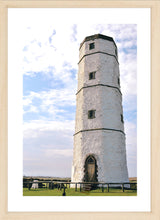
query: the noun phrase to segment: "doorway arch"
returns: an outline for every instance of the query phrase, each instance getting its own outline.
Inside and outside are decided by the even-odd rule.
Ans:
[[[86,159],[85,161],[84,172],[84,182],[98,182],[98,171],[97,162],[94,156],[93,155],[89,155]]]

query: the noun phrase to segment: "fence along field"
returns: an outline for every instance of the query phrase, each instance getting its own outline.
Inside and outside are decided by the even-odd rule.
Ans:
[[[130,178],[130,183],[97,183],[85,183],[87,182],[81,183],[75,183],[71,182],[70,178],[61,178],[41,177],[24,177],[23,180],[23,196],[136,196],[137,194],[137,178]],[[130,188],[127,188],[128,184],[130,185]],[[71,189],[71,185],[72,183],[72,187]]]

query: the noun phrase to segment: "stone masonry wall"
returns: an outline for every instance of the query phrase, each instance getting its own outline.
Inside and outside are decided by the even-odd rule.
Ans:
[[[98,181],[109,182],[128,182],[128,174],[126,156],[124,124],[120,115],[123,115],[122,100],[122,95],[120,90],[119,75],[119,67],[118,58],[116,52],[117,49],[114,42],[99,38],[97,39],[91,40],[84,42],[79,52],[79,61],[78,84],[76,99],[77,106],[76,107],[76,119],[74,141],[74,150],[72,172],[72,181],[78,182],[79,181],[83,181],[84,175],[84,166],[86,158],[90,155],[94,156],[97,162],[98,170]],[[95,110],[95,118],[91,119],[88,119],[88,110]],[[89,80],[89,72],[95,72],[95,79]],[[95,48],[89,51],[89,44],[93,42],[95,43]]]

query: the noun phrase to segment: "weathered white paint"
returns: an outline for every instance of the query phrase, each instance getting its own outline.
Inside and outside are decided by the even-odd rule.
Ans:
[[[79,182],[83,181],[84,175],[84,166],[87,156],[92,155],[96,158],[98,169],[98,181],[103,182],[128,182],[128,174],[126,158],[126,153],[124,129],[124,125],[121,119],[121,115],[123,115],[122,102],[122,96],[120,90],[120,86],[118,82],[119,74],[119,66],[115,52],[116,47],[113,41],[109,41],[105,39],[98,38],[97,39],[84,42],[80,49],[79,56],[80,61],[79,63],[78,82],[78,86],[76,100],[77,105],[76,108],[76,119],[74,141],[74,150],[72,170],[72,182]],[[88,111],[93,109],[96,110],[94,119],[88,119]],[[96,71],[96,78],[89,81],[89,73],[95,71]],[[95,41],[95,48],[89,51],[89,44]],[[114,129],[112,130],[89,130],[92,129],[100,129],[102,128],[109,129]],[[99,51],[107,53],[108,54],[95,53]],[[98,84],[109,85],[107,86],[103,86]],[[92,86],[94,87],[87,87]],[[82,131],[87,130],[89,131]]]

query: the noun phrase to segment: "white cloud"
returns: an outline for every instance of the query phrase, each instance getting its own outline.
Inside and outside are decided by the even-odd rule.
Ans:
[[[32,103],[32,99],[29,97],[25,97],[23,100],[23,106],[28,106]]]
[[[30,105],[30,108],[28,112],[33,112],[38,113],[39,112],[38,108],[32,105]]]
[[[56,26],[56,24],[50,25],[51,24],[46,24],[44,29],[39,28],[32,25],[30,29],[26,29],[25,32],[29,32],[25,35],[21,36],[24,40],[23,48],[28,48],[20,54],[26,58],[23,61],[23,73],[32,76],[32,72],[43,72],[47,74],[48,67],[54,66],[55,70],[53,73],[55,77],[62,77],[67,67],[64,67],[64,63],[69,63],[71,68],[77,68],[78,56],[77,51],[79,46],[77,42],[72,40],[73,36],[76,36],[70,32],[75,31],[75,26],[69,24],[62,27]],[[68,33],[65,36],[64,33]],[[53,36],[53,31],[55,33]],[[56,32],[55,30],[56,27]]]
[[[52,89],[48,91],[43,91],[38,93],[34,92],[30,92],[29,95],[24,96],[24,102],[25,106],[24,113],[25,114],[29,112],[34,112],[45,113],[50,114],[50,120],[52,120],[56,118],[56,117],[60,118],[61,116],[61,119],[65,117],[65,114],[64,114],[60,116],[60,113],[66,113],[70,111],[68,110],[67,112],[66,107],[75,107],[76,103],[75,96],[75,89],[67,88],[61,88],[59,89]],[[37,105],[34,101],[35,98],[39,100],[39,102]],[[70,112],[70,116],[74,114],[74,112]]]
[[[48,120],[50,121],[42,120],[33,120],[29,122],[25,122],[23,126],[24,136],[24,138],[29,138],[33,136],[34,136],[35,132],[48,132],[58,131],[63,132],[65,130],[70,132],[74,131],[74,127],[75,121],[65,120],[67,121],[56,121]]]

